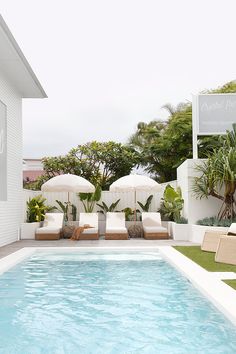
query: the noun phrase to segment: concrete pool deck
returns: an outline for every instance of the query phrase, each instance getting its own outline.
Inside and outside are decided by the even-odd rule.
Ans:
[[[122,247],[126,248],[145,247],[171,246],[179,245],[182,246],[186,245],[187,246],[196,245],[190,242],[184,241],[174,241],[173,239],[167,240],[149,240],[141,239],[135,238],[137,239],[123,240],[117,240],[119,241],[111,240],[107,240],[101,239],[97,241],[71,241],[67,239],[63,239],[55,241],[44,241],[26,240],[22,240],[0,247],[0,259],[11,254],[12,253],[26,247],[75,247],[73,248],[82,247],[89,247],[93,248],[106,247]]]

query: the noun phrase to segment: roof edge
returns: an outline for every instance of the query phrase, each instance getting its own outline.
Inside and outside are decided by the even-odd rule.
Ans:
[[[40,91],[42,95],[42,98],[46,98],[48,97],[42,86],[39,81],[37,77],[26,58],[23,53],[14,37],[11,32],[9,28],[3,18],[1,14],[0,15],[0,25],[8,38],[10,42],[14,48],[16,52],[20,58],[22,62],[32,78],[36,85]]]

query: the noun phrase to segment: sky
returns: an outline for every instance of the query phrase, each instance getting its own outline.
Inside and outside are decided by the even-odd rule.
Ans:
[[[23,132],[24,158],[38,158],[65,154],[72,148],[92,140],[105,141],[113,140],[124,143],[135,130],[139,121],[148,122],[154,119],[167,119],[167,112],[161,107],[167,103],[176,104],[192,99],[192,94],[196,94],[203,90],[217,87],[236,78],[235,16],[236,10],[236,0],[72,0],[42,0],[38,1],[26,0],[0,0],[0,9],[1,13],[47,94],[49,99],[25,99],[23,103]]]

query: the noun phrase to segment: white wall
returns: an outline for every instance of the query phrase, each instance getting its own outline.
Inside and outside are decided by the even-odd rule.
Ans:
[[[205,160],[197,159],[187,159],[183,164],[178,167],[177,172],[177,183],[181,188],[183,197],[185,202],[184,205],[183,216],[187,218],[189,222],[193,224],[200,219],[217,215],[219,211],[222,202],[213,197],[209,197],[208,199],[196,199],[192,190],[193,182],[194,178],[200,175],[199,173],[195,168],[197,164],[201,164]]]
[[[16,241],[18,238],[18,232],[22,218],[22,139],[22,130],[21,107],[22,102],[20,94],[12,88],[6,79],[0,75],[0,99],[7,107],[7,176],[8,180],[7,184],[8,188],[8,196],[7,201],[0,201],[0,246]]]

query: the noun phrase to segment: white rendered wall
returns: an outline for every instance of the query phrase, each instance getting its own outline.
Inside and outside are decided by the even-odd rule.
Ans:
[[[199,172],[195,170],[195,165],[203,163],[204,160],[198,159],[188,159],[182,164],[178,167],[177,172],[177,183],[181,188],[183,197],[185,201],[184,205],[183,216],[188,219],[189,223],[193,224],[200,219],[207,217],[216,216],[218,213],[222,202],[213,197],[209,197],[208,199],[196,199],[192,191],[193,178],[199,176]]]
[[[8,194],[7,201],[0,201],[0,246],[16,241],[18,238],[18,233],[21,221],[22,221],[22,117],[21,119],[22,102],[21,95],[9,84],[7,80],[0,76],[0,99],[7,107],[7,180]]]

